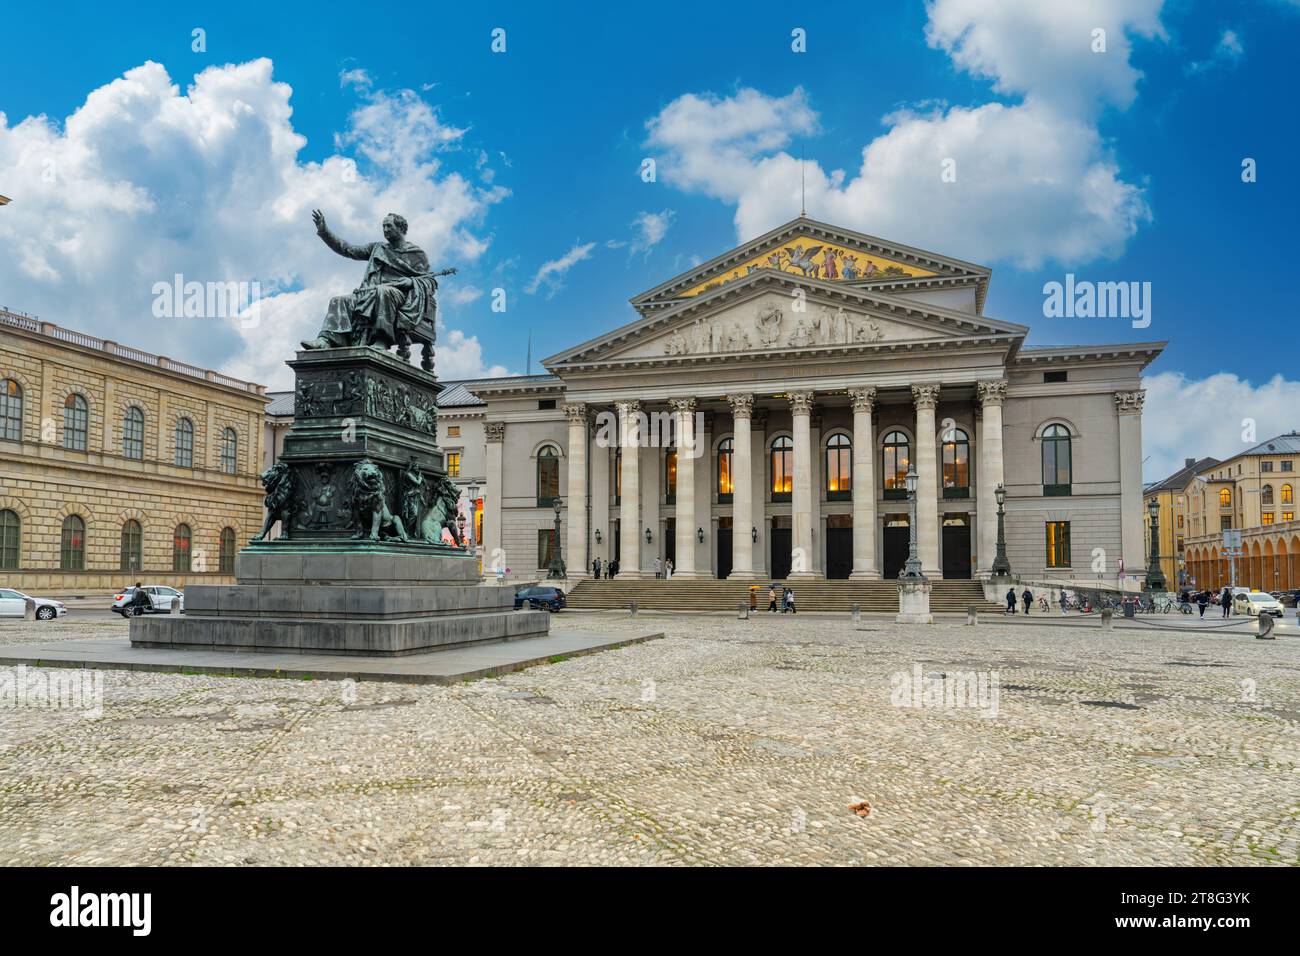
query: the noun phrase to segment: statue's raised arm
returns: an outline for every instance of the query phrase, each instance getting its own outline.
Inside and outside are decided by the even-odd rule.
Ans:
[[[361,283],[352,294],[331,298],[325,320],[317,338],[302,342],[304,350],[366,346],[385,350],[396,345],[400,357],[407,360],[411,341],[421,342],[425,347],[421,366],[431,372],[435,324],[437,277],[454,274],[455,268],[431,274],[428,258],[420,248],[406,241],[407,221],[401,215],[389,214],[383,221],[384,241],[360,246],[348,243],[333,234],[321,210],[313,210],[312,217],[321,240],[339,255],[367,261],[367,269]]]

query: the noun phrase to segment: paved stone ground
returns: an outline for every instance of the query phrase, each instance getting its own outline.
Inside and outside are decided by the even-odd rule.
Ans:
[[[944,624],[903,628],[886,622],[761,616],[752,622],[706,617],[567,614],[566,629],[667,631],[667,639],[450,687],[105,672],[101,716],[0,705],[0,864],[972,864],[1300,864],[1300,638],[1085,631],[1077,628]],[[997,716],[966,707],[898,707],[890,691],[919,664],[922,674],[998,671]],[[0,642],[104,636],[126,623],[0,624]],[[848,807],[866,800],[873,811],[861,818]]]

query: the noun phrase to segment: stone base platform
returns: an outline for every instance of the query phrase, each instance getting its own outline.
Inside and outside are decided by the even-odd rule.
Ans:
[[[547,635],[550,615],[546,611],[513,610],[513,589],[480,586],[476,561],[468,556],[414,551],[408,548],[366,544],[356,548],[243,552],[236,558],[236,585],[193,586],[186,591],[186,615],[132,618],[129,637],[134,647],[204,650],[233,650],[291,654],[400,656],[473,644],[508,641]]]
[[[382,681],[415,684],[444,684],[499,675],[564,657],[581,656],[663,637],[662,632],[649,632],[638,636],[556,631],[543,636],[490,644],[460,645],[456,648],[395,657],[366,657],[308,653],[252,653],[235,650],[150,648],[135,646],[121,638],[57,641],[42,643],[0,645],[0,666],[42,666],[266,678]]]

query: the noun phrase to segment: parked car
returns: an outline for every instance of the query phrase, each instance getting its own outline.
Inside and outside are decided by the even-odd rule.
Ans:
[[[36,619],[44,621],[52,620],[67,614],[67,608],[63,603],[50,599],[34,597],[13,589],[0,589],[0,617],[24,617],[28,600],[34,603]]]
[[[173,612],[184,613],[184,593],[168,586],[145,586],[144,591],[149,595],[150,604],[142,613],[158,613],[169,614]],[[112,611],[125,617],[129,616],[129,606],[133,601],[135,586],[129,586],[115,594]]]
[[[1266,614],[1279,618],[1283,616],[1283,608],[1281,603],[1269,594],[1261,591],[1250,591],[1243,594],[1234,595],[1233,611],[1239,613],[1255,616]]]
[[[551,586],[533,586],[519,589],[515,594],[514,609],[521,609],[525,604],[534,609],[544,609],[554,612],[564,609],[567,604],[565,594],[561,589]]]
[[[1285,607],[1296,607],[1300,602],[1300,589],[1293,589],[1280,591],[1274,594],[1283,605]]]

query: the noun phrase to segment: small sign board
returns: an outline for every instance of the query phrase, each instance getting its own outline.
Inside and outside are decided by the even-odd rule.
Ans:
[[[1223,532],[1223,548],[1230,550],[1235,550],[1240,548],[1242,543],[1242,533],[1240,529],[1225,529]]]

